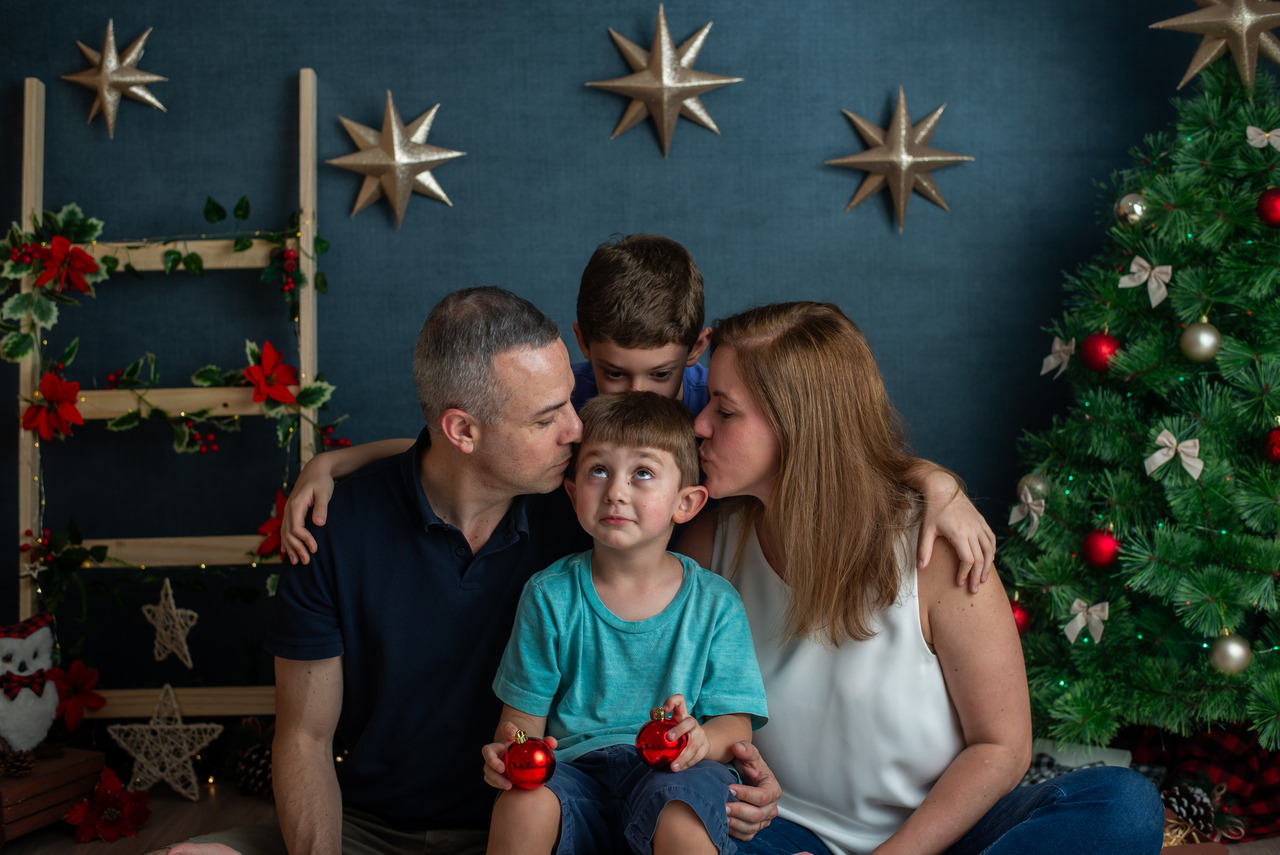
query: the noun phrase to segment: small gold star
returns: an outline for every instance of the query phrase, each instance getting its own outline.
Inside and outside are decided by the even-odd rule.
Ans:
[[[1195,0],[1200,10],[1152,24],[1150,28],[1162,29],[1201,34],[1203,38],[1178,88],[1182,87],[1206,67],[1219,58],[1229,49],[1233,56],[1241,80],[1250,88],[1254,84],[1257,56],[1262,55],[1273,62],[1280,63],[1280,41],[1268,31],[1280,25],[1280,2],[1266,2],[1262,0]]]
[[[692,69],[712,24],[707,24],[677,49],[674,44],[660,3],[652,50],[646,51],[609,28],[609,32],[633,73],[625,77],[586,83],[590,86],[625,95],[632,99],[610,138],[615,138],[652,115],[663,147],[664,157],[668,155],[678,116],[683,116],[718,134],[719,130],[700,101],[700,95],[733,83],[741,82],[742,78],[719,76]]]
[[[874,147],[860,153],[825,162],[829,164],[862,170],[868,173],[845,210],[849,210],[877,193],[887,185],[893,200],[899,231],[903,231],[903,223],[908,202],[913,189],[943,208],[949,210],[930,174],[932,170],[975,159],[971,157],[930,148],[927,145],[946,105],[941,105],[916,125],[911,124],[901,86],[896,107],[887,131],[847,110],[843,111],[867,144]]]
[[[342,117],[341,121],[360,151],[325,161],[330,164],[363,174],[365,178],[352,211],[353,215],[385,195],[395,212],[399,229],[411,195],[416,192],[453,206],[430,170],[465,153],[424,144],[440,104],[434,106],[408,126],[404,124],[393,103],[392,94],[388,89],[383,126],[381,132]]]
[[[151,31],[150,27],[129,46],[122,55],[118,53],[114,36],[113,21],[109,18],[103,48],[100,53],[77,41],[82,54],[94,67],[74,74],[62,75],[62,79],[93,89],[97,94],[90,111],[87,123],[101,110],[105,116],[110,139],[114,137],[114,127],[121,95],[145,103],[164,112],[165,108],[147,88],[147,84],[166,81],[165,77],[141,71],[136,67],[143,54],[145,42]]]
[[[155,605],[148,604],[141,607],[147,621],[157,628],[153,651],[155,661],[160,662],[172,653],[189,669],[193,668],[193,662],[186,640],[187,635],[198,619],[197,613],[192,610],[176,608],[170,581],[167,577],[163,584],[159,603]]]

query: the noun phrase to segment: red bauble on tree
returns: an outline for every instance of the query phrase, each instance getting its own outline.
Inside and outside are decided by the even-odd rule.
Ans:
[[[1081,550],[1082,557],[1093,567],[1102,568],[1109,566],[1116,558],[1120,549],[1120,543],[1110,529],[1091,531],[1084,539]]]
[[[1280,228],[1280,189],[1274,188],[1269,188],[1260,195],[1256,208],[1259,218],[1267,225],[1273,228]]]
[[[636,738],[636,747],[642,760],[654,769],[668,769],[671,762],[677,757],[687,744],[688,740],[687,734],[682,734],[673,742],[668,739],[668,733],[675,725],[671,713],[659,707],[650,711],[651,720],[642,726]]]
[[[1016,592],[1010,599],[1010,603],[1014,619],[1015,625],[1020,636],[1025,634],[1031,628],[1031,616],[1029,611],[1017,598],[1018,596]]]
[[[506,776],[515,787],[523,789],[534,789],[544,784],[553,774],[556,762],[552,751],[543,740],[535,737],[527,737],[523,731],[518,731],[512,744],[508,747],[504,761]]]
[[[1083,342],[1080,349],[1080,357],[1083,364],[1090,369],[1100,373],[1105,372],[1109,369],[1111,361],[1120,348],[1118,340],[1105,331],[1089,335]]]
[[[1276,427],[1271,429],[1264,438],[1263,445],[1263,456],[1272,463],[1280,464],[1280,427]]]

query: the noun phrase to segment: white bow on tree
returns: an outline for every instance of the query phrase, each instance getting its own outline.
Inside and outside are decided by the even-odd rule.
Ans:
[[[1031,521],[1025,536],[1028,540],[1034,535],[1038,527],[1039,517],[1045,512],[1045,499],[1033,499],[1028,487],[1022,487],[1019,496],[1020,502],[1012,510],[1008,521],[1011,525],[1029,516]]]
[[[1249,144],[1256,148],[1263,148],[1269,144],[1275,149],[1280,150],[1280,128],[1275,128],[1270,131],[1265,131],[1256,126],[1248,126],[1246,129],[1246,137]]]
[[[1064,628],[1065,633],[1071,643],[1075,641],[1079,633],[1087,624],[1092,638],[1095,643],[1100,642],[1103,632],[1103,623],[1109,616],[1109,602],[1104,602],[1088,605],[1082,599],[1076,598],[1069,610],[1074,616]]]
[[[1119,288],[1126,288],[1137,287],[1146,282],[1151,305],[1153,309],[1167,298],[1167,286],[1172,276],[1173,271],[1170,265],[1153,266],[1141,256],[1135,256],[1130,267],[1130,273],[1121,277],[1119,283]]]
[[[1205,464],[1198,458],[1199,446],[1199,438],[1179,442],[1169,430],[1163,429],[1157,438],[1155,443],[1161,447],[1147,458],[1144,465],[1148,476],[1177,455],[1180,459],[1184,468],[1194,479],[1198,480]]]
[[[1057,379],[1065,369],[1070,357],[1075,351],[1075,339],[1073,338],[1068,342],[1064,342],[1059,338],[1055,336],[1050,356],[1044,358],[1040,374],[1043,375],[1051,371],[1056,367],[1058,369],[1053,379]]]

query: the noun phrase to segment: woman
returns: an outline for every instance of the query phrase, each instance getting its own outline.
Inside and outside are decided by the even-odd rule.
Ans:
[[[917,571],[910,560],[919,514],[904,475],[916,461],[905,454],[902,432],[866,340],[835,305],[803,302],[759,307],[721,321],[713,334],[709,378],[710,404],[696,419],[706,488],[722,502],[717,516],[698,519],[686,532],[678,549],[734,581],[746,606],[770,705],[770,721],[753,739],[782,788],[777,820],[771,820],[773,793],[760,788],[738,787],[738,797],[759,811],[739,813],[739,831],[761,830],[742,852],[923,853],[1158,853],[1164,815],[1156,789],[1136,772],[1115,767],[1090,767],[1033,787],[1014,789],[1029,766],[1031,738],[1028,692],[1020,645],[1002,586],[995,576],[976,593],[955,585],[956,553],[939,538],[927,565]]]

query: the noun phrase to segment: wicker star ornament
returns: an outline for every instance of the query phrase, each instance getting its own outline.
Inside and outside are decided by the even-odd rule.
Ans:
[[[91,107],[87,122],[91,122],[100,110],[104,114],[110,139],[114,137],[114,129],[120,101],[122,96],[147,104],[166,113],[165,106],[147,89],[148,84],[166,81],[165,77],[141,71],[137,66],[143,54],[145,42],[151,31],[150,27],[121,53],[117,51],[112,20],[109,19],[102,51],[98,52],[77,40],[77,44],[85,58],[93,67],[74,74],[62,75],[62,79],[79,84],[95,91],[96,97]]]
[[[147,790],[162,780],[183,796],[193,801],[198,800],[199,790],[192,760],[193,756],[220,735],[223,729],[222,725],[211,723],[185,724],[171,686],[165,683],[160,694],[152,717],[147,724],[111,725],[106,729],[116,743],[133,757],[135,761],[129,790]]]
[[[719,130],[702,104],[699,96],[732,83],[741,82],[742,78],[720,76],[692,69],[712,24],[707,24],[679,47],[675,47],[660,4],[652,47],[648,52],[609,28],[610,34],[633,73],[624,77],[587,83],[587,85],[627,96],[632,99],[610,138],[615,138],[652,115],[665,158],[669,152],[678,117],[683,116],[718,134]]]
[[[145,619],[157,629],[153,650],[155,661],[161,661],[171,654],[175,655],[189,669],[193,668],[193,663],[186,637],[199,618],[194,610],[176,608],[170,581],[167,577],[163,582],[159,604],[141,606]]]
[[[1152,24],[1151,28],[1201,34],[1203,38],[1178,88],[1182,87],[1206,67],[1230,51],[1235,61],[1240,78],[1247,86],[1252,87],[1255,77],[1257,58],[1260,54],[1273,62],[1280,63],[1280,41],[1269,31],[1280,25],[1280,3],[1263,0],[1195,0],[1199,10]]]

